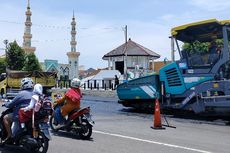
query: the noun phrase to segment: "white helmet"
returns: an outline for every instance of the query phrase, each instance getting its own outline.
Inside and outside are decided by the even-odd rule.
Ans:
[[[42,95],[43,91],[43,88],[41,84],[35,84],[33,92],[39,95]]]
[[[77,78],[73,78],[75,79],[72,79],[71,83],[71,87],[77,88],[81,87],[80,86],[81,81]]]
[[[23,78],[21,81],[21,88],[22,90],[26,89],[30,89],[33,88],[33,84],[34,84],[32,79],[27,77],[28,78]]]

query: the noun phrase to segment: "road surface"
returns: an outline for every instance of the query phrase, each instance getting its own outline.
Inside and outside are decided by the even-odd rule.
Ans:
[[[225,125],[220,122],[203,121],[188,119],[175,118],[168,116],[167,119],[171,125],[176,126],[176,128],[167,128],[164,130],[154,130],[150,128],[153,124],[153,115],[149,114],[142,114],[134,112],[130,109],[125,109],[115,101],[107,101],[104,99],[96,99],[93,98],[82,100],[82,106],[90,106],[92,111],[93,117],[92,117],[95,123],[91,140],[83,140],[71,133],[62,132],[52,133],[52,139],[50,142],[48,153],[230,153],[229,143],[230,145],[230,126]],[[19,153],[24,151],[23,149],[16,147],[8,146],[4,148],[0,148],[0,153]],[[162,120],[163,124],[164,120]]]

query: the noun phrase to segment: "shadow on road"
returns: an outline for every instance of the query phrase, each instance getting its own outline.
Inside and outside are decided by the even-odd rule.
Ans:
[[[227,117],[221,116],[209,116],[204,114],[202,115],[195,114],[192,112],[180,110],[172,111],[174,110],[161,110],[161,115],[164,117],[172,119],[178,119],[187,120],[192,122],[193,121],[201,123],[205,123],[212,124],[217,125],[215,124],[221,125],[230,126],[230,119],[227,115]],[[149,115],[154,113],[154,111],[148,110],[140,110],[133,108],[123,108],[119,110],[120,114],[124,114],[128,116],[135,116],[147,118],[152,116],[151,115]]]
[[[23,153],[21,152],[25,153],[29,153],[27,151],[22,148],[15,146],[9,146],[7,145],[3,147],[0,147],[0,153]]]
[[[77,140],[89,141],[93,141],[93,138],[91,138],[88,140],[81,139],[80,136],[71,132],[59,131],[57,132],[51,131],[54,136],[62,137],[69,138]]]

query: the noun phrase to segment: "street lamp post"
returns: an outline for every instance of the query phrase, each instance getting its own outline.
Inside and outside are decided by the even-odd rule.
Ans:
[[[8,42],[9,42],[6,38],[3,42],[5,45],[5,54],[6,66],[6,71],[7,69],[7,65],[8,67],[7,60],[7,52]]]
[[[7,70],[8,63],[7,62],[7,54],[8,42],[9,42],[6,38],[3,42],[5,45],[5,62],[6,66],[5,70],[6,76],[5,75],[6,79],[6,87],[8,87],[8,83]],[[7,92],[6,90],[5,93],[5,97],[7,93]],[[0,95],[3,97],[3,94]]]
[[[124,77],[127,81],[128,79],[128,72],[127,68],[128,70],[127,62],[128,64],[127,59],[127,24],[124,29],[125,39],[124,54],[125,54],[124,57]]]

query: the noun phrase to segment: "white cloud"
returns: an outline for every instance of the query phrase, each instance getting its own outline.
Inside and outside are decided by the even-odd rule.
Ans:
[[[31,17],[33,25],[31,31],[33,36],[32,39],[32,46],[37,48],[35,52],[40,61],[44,61],[46,59],[55,59],[62,63],[67,63],[68,59],[66,54],[70,49],[70,41],[71,37],[70,32],[70,24],[72,20],[72,13],[70,10],[69,15],[67,13],[62,15],[57,16],[54,14],[43,14],[42,12],[38,13],[39,10],[32,9],[32,17]],[[102,60],[102,56],[106,53],[113,49],[116,45],[120,44],[119,41],[119,35],[123,36],[121,29],[119,32],[117,29],[107,28],[114,24],[100,20],[98,20],[93,16],[86,14],[76,14],[77,27],[77,50],[81,53],[80,57],[80,65],[86,65],[87,68],[92,67],[96,68],[99,67],[103,67],[107,66],[106,62]],[[22,45],[24,29],[25,14],[25,10],[21,10],[16,14],[22,14],[19,19],[15,14],[10,17],[7,16],[5,20],[3,17],[1,17],[2,21],[0,25],[0,37],[1,43],[4,39],[8,39],[10,41],[17,40],[18,44]],[[5,48],[4,44],[0,43],[0,55],[5,53],[4,52],[3,48]],[[8,7],[4,7],[3,12],[9,12]],[[17,24],[13,22],[19,22]],[[6,23],[9,21],[11,23]]]
[[[190,0],[189,3],[194,6],[203,10],[209,11],[212,12],[221,11],[225,11],[229,9],[230,7],[230,1],[228,0]]]
[[[161,19],[167,21],[171,20],[175,18],[175,15],[171,14],[163,14],[165,15],[161,16]]]

